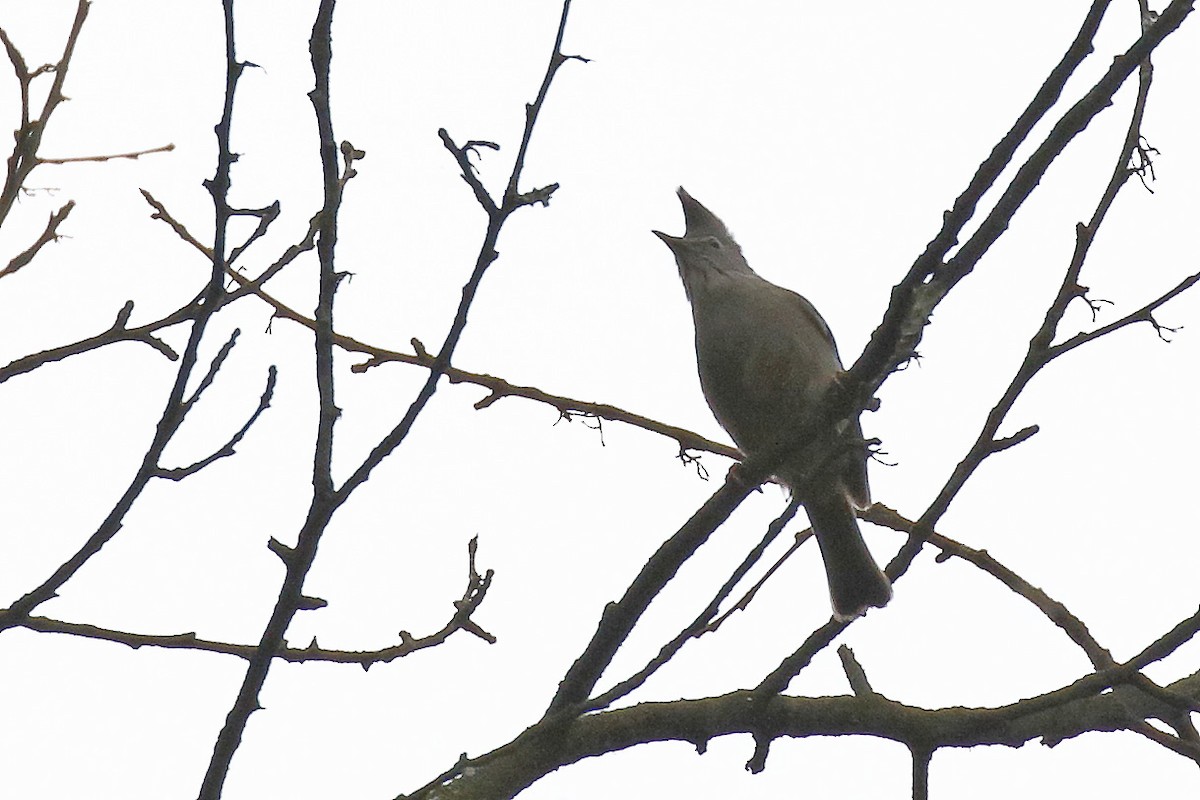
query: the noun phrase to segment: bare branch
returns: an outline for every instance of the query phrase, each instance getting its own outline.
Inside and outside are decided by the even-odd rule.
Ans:
[[[934,531],[925,540],[942,551],[936,560],[940,562],[952,557],[960,558],[996,579],[1016,594],[1035,606],[1047,619],[1061,629],[1086,655],[1097,670],[1107,669],[1117,665],[1110,651],[1099,644],[1091,634],[1086,625],[1060,602],[1052,598],[1043,590],[1034,586],[985,551],[974,549]],[[1138,674],[1131,679],[1131,686],[1162,703],[1164,707],[1182,712],[1200,710],[1193,701],[1167,691],[1143,675]],[[864,520],[909,535],[916,524],[879,502],[863,513]],[[1171,723],[1181,727],[1182,720],[1176,719]]]
[[[234,328],[228,340],[224,343],[210,363],[208,370],[190,397],[183,401],[181,405],[183,415],[187,414],[213,382],[217,373],[230,354],[240,335],[240,329]]]
[[[849,372],[856,376],[870,373],[885,375],[908,359],[915,351],[932,308],[922,296],[926,291],[923,287],[958,240],[959,235],[974,214],[978,204],[1012,160],[1017,150],[1058,99],[1070,77],[1093,49],[1092,41],[1109,6],[1109,0],[1094,0],[1075,38],[1011,129],[995,146],[945,216],[941,228],[893,291],[891,303],[867,347]],[[861,393],[864,398],[874,396],[877,387],[872,380]]]
[[[674,576],[682,565],[749,494],[758,483],[745,483],[729,475],[722,486],[680,529],[658,548],[631,583],[619,601],[607,604],[590,642],[564,676],[544,718],[574,716],[576,704],[582,709],[588,695],[650,603]],[[669,659],[670,644],[662,650]],[[644,669],[656,668],[657,659]]]
[[[453,602],[455,613],[441,629],[425,636],[414,637],[406,631],[399,632],[400,643],[376,650],[352,651],[321,648],[314,641],[304,648],[295,648],[283,645],[273,657],[291,663],[322,662],[359,665],[365,670],[376,664],[387,663],[442,643],[458,630],[480,634],[470,615],[483,603],[494,573],[489,569],[483,576],[475,571],[474,554],[472,549],[468,581],[462,599]],[[197,638],[194,633],[167,635],[154,635],[114,630],[81,623],[76,623],[35,616],[30,616],[20,623],[20,627],[39,632],[65,634],[123,644],[132,648],[149,647],[202,651],[231,655],[250,661],[258,649],[256,645],[236,644]]]
[[[1047,352],[1048,360],[1055,358],[1080,346],[1133,324],[1141,322],[1150,324],[1163,341],[1171,341],[1165,337],[1164,332],[1173,333],[1179,329],[1163,326],[1154,318],[1153,313],[1168,301],[1180,295],[1200,281],[1200,271],[1184,277],[1172,288],[1140,308],[1113,322],[1092,331],[1077,334],[1069,339],[1051,347]]]
[[[1011,436],[993,440],[990,449],[990,454],[998,453],[1022,443],[1038,433],[1040,429],[1038,425],[1032,425],[1024,428]]]
[[[154,476],[177,481],[197,472],[219,459],[234,455],[236,446],[244,437],[256,420],[270,405],[276,383],[277,369],[273,364],[269,369],[266,385],[257,407],[241,428],[220,448],[205,458],[185,467],[169,469],[159,467]],[[192,400],[198,399],[199,388]]]
[[[259,209],[235,209],[232,213],[238,216],[250,216],[258,218],[258,224],[255,229],[243,243],[232,250],[226,264],[231,265],[236,262],[237,258],[243,253],[258,239],[263,236],[280,213],[281,207],[280,202],[276,201],[270,205]]]
[[[216,741],[199,794],[201,800],[219,799],[229,767],[250,715],[260,707],[258,698],[274,656],[282,645],[285,632],[297,612],[321,607],[324,602],[303,593],[303,584],[316,556],[318,543],[334,512],[345,499],[335,495],[331,473],[334,425],[340,412],[334,401],[333,352],[333,299],[341,276],[334,268],[337,223],[344,183],[355,175],[350,165],[364,154],[346,143],[339,149],[345,161],[345,174],[338,175],[338,146],[333,136],[330,84],[334,0],[321,0],[308,44],[316,85],[309,95],[317,122],[324,192],[323,210],[312,220],[309,237],[318,251],[320,271],[318,300],[314,323],[316,375],[319,405],[313,473],[313,497],[309,512],[294,548],[271,547],[283,560],[287,571],[275,606],[248,667],[240,689]],[[228,127],[232,112],[233,89],[243,66],[235,57],[232,0],[225,0],[227,83],[225,116],[218,130],[221,146],[221,165],[230,162]],[[248,213],[231,210],[226,204],[228,177],[227,168],[209,186],[217,203],[227,214]],[[261,221],[255,232],[235,254],[239,254],[264,232],[278,210],[278,204],[256,213]],[[223,248],[220,237],[213,250],[214,266],[218,265]],[[221,273],[233,274],[227,261],[219,264]],[[303,246],[291,248],[285,259],[301,253]],[[261,280],[275,273],[271,269]]]
[[[162,353],[170,360],[175,361],[181,357],[167,343],[152,334],[158,331],[195,318],[199,310],[194,299],[183,307],[154,322],[134,328],[125,328],[134,307],[133,300],[127,301],[111,327],[102,333],[84,340],[44,351],[15,360],[0,369],[0,383],[18,375],[27,373],[43,365],[119,342],[136,341],[146,344]]]
[[[535,387],[515,384],[500,377],[447,366],[444,373],[451,384],[466,383],[481,386],[489,391],[488,395],[476,402],[475,407],[481,410],[506,397],[518,397],[552,406],[563,416],[573,414],[589,415],[606,420],[625,423],[675,440],[682,450],[701,450],[741,461],[743,454],[732,446],[713,441],[691,431],[646,417],[609,404],[590,402],[546,392]],[[360,373],[385,363],[396,362],[431,368],[435,365],[437,358],[422,349],[414,349],[414,355],[380,347],[335,332],[333,342],[346,351],[366,354],[371,358],[352,367],[353,372]],[[292,321],[312,329],[314,321],[283,303],[265,291],[253,286],[261,280],[252,281],[241,274],[231,273],[230,277],[275,309],[275,316]]]
[[[1133,728],[1149,710],[1110,693],[1100,694],[1104,683],[1115,683],[1129,667],[1123,664],[1103,676],[1089,676],[1087,692],[1063,705],[1055,701],[1048,706],[1045,695],[1000,708],[919,708],[889,700],[879,695],[810,698],[781,695],[759,704],[752,692],[741,691],[704,699],[643,703],[627,708],[586,715],[553,725],[537,723],[511,742],[477,758],[462,758],[453,768],[405,798],[409,800],[455,800],[479,797],[512,797],[552,771],[587,758],[615,752],[651,741],[682,741],[703,750],[713,738],[734,734],[751,734],[758,742],[780,737],[792,738],[856,734],[874,736],[915,746],[916,753],[931,752],[941,747],[974,747],[985,744],[1018,747],[1039,739],[1049,743],[1093,730],[1117,730]],[[1171,690],[1190,697],[1200,697],[1200,673],[1173,683]]]
[[[0,279],[17,271],[31,262],[44,245],[59,239],[58,226],[69,216],[76,203],[72,200],[50,215],[47,225],[43,232],[31,246],[21,253],[14,257],[4,269],[0,271]]]
[[[706,438],[691,431],[646,417],[609,404],[584,401],[546,392],[534,387],[514,384],[502,378],[446,366],[443,371],[451,384],[468,383],[486,388],[490,393],[474,405],[481,410],[506,397],[518,397],[552,406],[562,416],[581,414],[631,425],[676,440],[681,451],[694,450],[710,452],[740,461],[744,457],[736,448]],[[295,322],[314,331],[316,323],[312,318],[298,312],[260,287],[299,255],[314,248],[320,215],[313,217],[306,238],[291,247],[258,278],[251,279],[231,268],[226,273],[240,288],[230,293],[227,302],[251,292],[274,309],[274,316]],[[438,359],[414,344],[414,354],[401,353],[333,332],[333,342],[345,351],[366,354],[369,360],[351,367],[352,372],[361,373],[386,363],[397,362],[433,369]],[[152,217],[166,222],[178,236],[211,259],[211,250],[203,245],[152,195],[143,188],[142,195],[155,210]],[[348,163],[341,185],[353,175]]]
[[[1194,743],[1180,739],[1156,728],[1148,722],[1142,722],[1130,727],[1130,729],[1180,755],[1200,764],[1200,748]]]
[[[988,220],[947,266],[947,288],[960,280],[1007,223],[1009,217],[1032,190],[1049,164],[1090,119],[1108,104],[1111,96],[1134,68],[1140,68],[1138,94],[1127,130],[1108,182],[1087,225],[1077,226],[1076,247],[1059,289],[1048,308],[1040,328],[1031,336],[1026,356],[1003,395],[989,413],[979,436],[919,521],[909,541],[894,560],[889,572],[902,573],[920,549],[922,534],[932,529],[970,476],[987,457],[1027,438],[1036,428],[1026,428],[1010,440],[999,440],[995,434],[1030,380],[1055,357],[1084,341],[1055,346],[1050,345],[1069,304],[1084,292],[1078,280],[1096,233],[1129,176],[1128,157],[1139,141],[1141,124],[1151,83],[1148,53],[1190,13],[1190,3],[1174,2],[1125,54],[1115,60],[1106,74],[1084,98],[1070,108],[1036,152],[1019,171]],[[1158,305],[1179,293],[1200,278],[1197,274],[1160,298]]]
[[[1096,115],[1111,105],[1112,98],[1130,75],[1168,35],[1174,32],[1191,12],[1192,0],[1173,0],[1158,18],[1126,52],[1114,60],[1107,71],[1079,101],[1064,113],[1043,142],[1023,164],[974,234],[950,260],[943,262],[983,194],[990,187],[1038,119],[1045,114],[1076,66],[1091,51],[1091,40],[1108,3],[1095,2],[1077,38],[1013,130],[1000,143],[946,216],[943,227],[892,293],[892,301],[882,323],[846,377],[843,388],[861,403],[874,394],[889,374],[912,355],[935,307],[960,280],[967,276],[988,249],[1008,227],[1009,222],[1037,186],[1051,164]],[[1120,169],[1125,178],[1128,150],[1122,153]]]
[[[877,694],[871,686],[864,669],[850,648],[843,644],[838,647],[837,652],[848,681],[854,694],[860,697],[872,696]]]
[[[173,151],[176,147],[172,142],[158,147],[116,154],[90,156],[55,158],[48,158],[40,157],[39,162],[43,164],[62,164],[86,162],[102,162],[125,159],[130,160],[136,160],[142,156],[146,155]]]
[[[66,99],[61,90],[90,5],[86,0],[79,0],[75,17],[61,56],[55,64],[43,66],[30,73],[17,47],[2,31],[2,40],[20,85],[21,103],[21,123],[15,134],[14,148],[7,161],[7,170],[4,185],[0,192],[0,225],[5,221],[21,189],[32,170],[40,163],[38,150],[46,128],[55,110]],[[53,74],[53,81],[38,118],[32,118],[30,83],[42,74]]]
[[[488,268],[498,256],[495,247],[500,231],[510,215],[518,208],[516,190],[523,168],[524,160],[538,115],[555,74],[563,59],[560,49],[570,9],[570,0],[564,0],[553,51],[536,100],[527,108],[526,123],[518,154],[509,179],[504,202],[497,211],[488,210],[488,223],[472,274],[463,288],[461,300],[442,346],[431,366],[425,383],[399,423],[377,445],[363,462],[337,491],[339,503],[344,501],[407,436],[413,424],[433,395],[440,379],[450,367],[451,359],[467,323],[467,318],[480,284]]]
[[[912,793],[913,800],[928,800],[929,794],[929,768],[933,752],[932,748],[915,745],[911,745],[910,750],[913,768]]]
[[[1108,3],[1095,2],[1074,43],[1016,126],[995,149],[945,219],[944,226],[892,293],[892,301],[882,323],[843,381],[823,400],[822,422],[830,425],[854,407],[862,408],[890,373],[913,353],[934,308],[956,283],[966,276],[1036,186],[1050,164],[1094,116],[1109,105],[1112,96],[1132,72],[1167,35],[1177,29],[1191,10],[1191,2],[1175,0],[1125,54],[1117,58],[1091,91],[1065,113],[1042,144],[1023,165],[979,229],[948,263],[941,260],[957,240],[958,233],[973,214],[975,205],[1003,169],[1036,120],[1045,114],[1078,63],[1091,51],[1091,40]],[[894,582],[907,570],[927,535],[959,489],[996,444],[996,431],[1021,390],[1045,362],[1046,330],[1052,330],[1062,312],[1053,304],[1047,322],[1030,343],[1030,352],[999,404],[993,409],[975,445],[955,469],[944,488],[919,521],[910,539],[888,566],[887,573]],[[814,632],[754,689],[754,696],[762,702],[782,690],[812,659],[838,635],[844,626],[833,620]],[[1122,151],[1118,169],[1125,180],[1128,149]],[[839,409],[838,390],[844,395]]]
[[[316,331],[317,380],[320,399],[317,448],[313,476],[314,495],[309,514],[289,558],[285,560],[287,570],[279,595],[231,708],[218,735],[198,795],[200,800],[217,800],[250,715],[260,707],[258,697],[275,653],[283,646],[285,631],[299,608],[304,604],[303,581],[314,559],[318,540],[334,508],[327,502],[330,493],[329,464],[333,420],[330,336],[332,328],[332,257],[339,197],[333,195],[328,176],[332,137],[329,113],[329,61],[333,0],[322,0],[309,44],[317,86],[310,95],[317,117],[326,196],[321,215],[321,272]],[[215,280],[223,280],[230,265],[224,260],[226,225],[233,211],[228,205],[229,169],[235,158],[229,146],[236,87],[245,64],[236,57],[233,0],[223,0],[226,74],[225,102],[221,121],[216,128],[218,143],[218,166],[214,178],[206,183],[217,211],[217,228],[212,255]]]
[[[223,265],[216,258],[208,285],[192,305],[193,325],[160,419],[139,467],[126,489],[99,526],[79,549],[38,586],[25,593],[0,615],[0,631],[20,625],[34,608],[49,599],[120,531],[125,516],[153,476],[162,453],[177,431],[182,419],[183,395],[197,360],[197,354],[209,320],[218,307],[222,292]],[[88,2],[80,0],[75,22],[63,56],[54,69],[55,78],[39,122],[31,122],[25,134],[30,141],[24,148],[21,143],[22,135],[18,135],[18,147],[9,163],[9,178],[18,175],[22,179],[36,163],[36,149],[42,130],[54,108],[65,99],[61,90],[68,63],[88,8]],[[223,245],[225,218],[218,203],[217,244]],[[127,305],[118,316],[114,329],[124,325],[132,309]],[[0,220],[7,214],[9,197],[0,197]],[[222,253],[222,246],[216,246],[213,252]],[[231,163],[230,159],[223,162],[225,169]],[[223,185],[228,185],[227,173]]]
[[[659,653],[637,672],[587,703],[585,708],[588,712],[605,708],[638,688],[673,657],[690,640],[714,631],[736,610],[745,608],[758,589],[799,545],[799,540],[755,585],[735,606],[715,621],[714,617],[723,603],[796,513],[800,503],[794,499],[779,518],[772,522],[764,536],[729,577],[709,603],[693,621],[660,649]],[[614,635],[604,627],[621,624],[615,608],[618,604],[610,604],[589,649],[599,640]],[[621,603],[634,608],[627,615],[640,614],[662,587],[664,581],[656,588],[650,584],[645,597],[639,600],[630,597],[628,593]],[[589,668],[598,675],[607,665],[604,656],[611,659],[612,655],[598,646],[593,649],[595,661]],[[650,562],[643,570],[638,579],[649,572],[659,571],[661,581],[663,571],[659,563],[652,567]],[[571,669],[582,675],[583,668],[577,665]],[[635,604],[642,604],[641,610],[636,610]],[[680,550],[679,555],[691,555]]]
[[[151,219],[158,219],[167,223],[176,233],[180,238],[192,246],[211,260],[213,256],[212,248],[201,243],[179,222],[167,211],[164,205],[144,188],[139,190],[148,203],[155,209],[155,213],[151,215]]]
[[[462,178],[472,190],[478,202],[490,218],[494,218],[499,210],[476,174],[474,166],[470,163],[469,154],[475,147],[480,145],[499,150],[499,145],[489,142],[472,141],[461,147],[457,146],[445,128],[440,128],[437,133],[447,150],[453,155],[460,168]]]

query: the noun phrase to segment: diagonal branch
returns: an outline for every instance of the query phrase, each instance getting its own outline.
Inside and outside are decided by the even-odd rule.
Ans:
[[[881,383],[883,377],[908,359],[919,341],[931,310],[921,296],[922,288],[954,245],[985,194],[994,184],[1037,124],[1057,101],[1070,77],[1093,49],[1093,40],[1111,0],[1094,0],[1076,36],[1012,128],[996,145],[946,214],[941,228],[913,264],[901,282],[893,288],[890,303],[879,326],[851,371],[866,380],[871,375]],[[862,393],[867,397],[872,396],[874,389]]]
[[[368,456],[336,492],[341,503],[360,485],[367,480],[375,467],[404,441],[416,420],[432,397],[439,381],[450,366],[452,355],[462,336],[473,301],[487,269],[499,257],[495,247],[502,227],[513,212],[527,203],[515,192],[523,172],[524,158],[537,120],[557,70],[567,58],[560,52],[570,9],[570,0],[564,0],[551,58],[535,101],[526,107],[526,123],[517,158],[512,169],[503,201],[497,208],[491,200],[479,200],[488,214],[488,223],[472,274],[463,288],[461,301],[442,346],[432,364],[425,382],[401,420],[373,449]],[[478,196],[473,174],[468,170],[464,176]],[[457,152],[447,134],[443,140],[452,151]]]
[[[36,241],[23,252],[12,258],[6,267],[0,271],[0,279],[14,273],[31,262],[45,245],[60,238],[57,230],[59,226],[69,215],[76,203],[72,200],[63,205],[58,211],[51,214],[46,227]]]
[[[995,180],[1017,146],[1029,134],[1027,129],[1014,128],[976,175],[966,193],[957,200],[941,230],[892,292],[892,299],[884,319],[849,372],[843,387],[864,405],[893,370],[906,361],[915,350],[932,311],[958,282],[968,275],[989,248],[1007,228],[1011,220],[1036,187],[1051,164],[1096,115],[1111,105],[1113,96],[1135,70],[1166,37],[1176,31],[1192,10],[1192,0],[1174,0],[1125,53],[1117,57],[1096,84],[1060,118],[1047,136],[1017,172],[979,228],[949,261],[942,262],[971,215],[978,199]],[[1069,54],[1048,81],[1055,97],[1068,75],[1060,75],[1058,70],[1078,61],[1091,49],[1090,39],[1107,3],[1095,3]],[[1042,102],[1045,86],[1030,109]],[[1071,53],[1082,48],[1077,58]]]
[[[951,557],[960,558],[994,578],[1038,609],[1051,622],[1062,630],[1070,640],[1082,650],[1097,670],[1112,668],[1117,664],[1110,651],[1095,640],[1087,626],[1062,603],[1052,598],[1043,590],[1031,584],[986,551],[972,548],[944,535],[934,532],[925,540],[942,551],[936,560],[940,562]],[[1133,686],[1161,702],[1165,708],[1180,711],[1200,710],[1192,701],[1171,694],[1140,673],[1132,681]],[[881,503],[877,503],[862,514],[863,518],[875,524],[910,535],[916,524]]]
[[[1200,280],[1200,273],[1185,279],[1158,299],[1123,319],[1089,334],[1081,334],[1056,347],[1051,344],[1069,305],[1086,291],[1080,286],[1080,275],[1096,234],[1121,189],[1134,172],[1128,167],[1130,155],[1140,146],[1141,125],[1151,83],[1151,66],[1147,57],[1141,64],[1138,93],[1127,131],[1110,178],[1088,223],[1077,226],[1076,247],[1057,294],[1051,303],[1040,327],[1030,339],[1026,356],[1000,400],[989,413],[984,426],[968,453],[960,462],[934,501],[922,516],[914,534],[891,566],[900,571],[905,570],[920,547],[920,531],[930,530],[945,512],[950,503],[984,459],[1016,442],[997,438],[999,428],[1021,393],[1037,373],[1053,359],[1073,348],[1112,332],[1139,319],[1150,319],[1153,310]]]
[[[68,345],[64,345],[17,359],[0,368],[0,383],[18,375],[30,372],[45,364],[61,360],[112,344],[129,341],[141,342],[159,351],[171,361],[176,361],[181,356],[164,341],[154,335],[157,331],[194,319],[199,310],[198,299],[194,299],[185,306],[152,323],[132,328],[126,327],[134,307],[133,301],[127,301],[110,328],[97,335]]]
[[[317,246],[320,264],[319,295],[316,314],[315,361],[319,403],[313,473],[313,495],[309,511],[294,548],[272,547],[287,568],[274,608],[249,663],[239,690],[215,742],[199,793],[199,800],[218,800],[250,715],[261,707],[259,696],[274,657],[283,645],[287,628],[300,608],[316,608],[303,593],[303,583],[315,558],[320,537],[333,512],[331,470],[333,427],[337,412],[334,402],[332,368],[332,328],[333,298],[338,279],[332,268],[341,195],[336,180],[336,145],[333,141],[330,90],[332,21],[334,0],[321,0],[310,39],[310,53],[316,85],[309,95],[317,121],[325,197],[318,223]],[[229,148],[234,89],[244,64],[237,59],[235,48],[233,0],[224,0],[227,83],[224,113],[218,131],[219,148],[217,177],[209,186],[222,222],[235,212],[227,205],[228,177],[227,165],[234,158]],[[225,251],[223,235],[213,245],[213,262],[219,264]],[[221,263],[220,278],[228,272],[228,263]],[[268,222],[266,217],[260,217],[260,232]]]
[[[179,481],[199,471],[219,459],[235,455],[235,447],[244,437],[255,422],[270,405],[276,382],[277,368],[273,365],[269,367],[266,385],[257,407],[239,430],[223,445],[204,459],[184,467],[176,468],[157,468],[154,476]]]
[[[61,56],[56,63],[30,72],[17,48],[4,31],[0,31],[0,36],[20,84],[21,104],[21,123],[15,132],[15,144],[7,162],[7,171],[4,184],[0,191],[0,225],[6,220],[19,193],[29,175],[40,162],[38,151],[46,128],[55,110],[65,99],[62,89],[90,4],[87,0],[78,0],[75,17]],[[32,118],[30,85],[35,78],[44,73],[53,73],[53,81],[38,118]]]
[[[588,702],[585,710],[589,712],[608,707],[618,700],[628,695],[639,687],[679,652],[688,641],[716,629],[732,610],[745,607],[749,600],[766,579],[774,572],[778,565],[772,566],[752,591],[720,619],[713,621],[720,606],[755,563],[759,561],[766,550],[796,513],[800,503],[793,499],[783,514],[772,522],[764,536],[729,577],[709,603],[693,621],[660,649],[659,653],[637,672]],[[783,558],[791,554],[792,548]]]
[[[918,271],[917,266],[942,257],[933,245],[939,241],[948,249],[954,237],[943,240],[946,227],[894,292],[888,315],[900,313],[910,327],[896,333],[895,344],[911,341],[914,347],[932,309],[958,281],[965,277],[999,234],[1057,156],[1086,124],[1110,103],[1112,95],[1157,44],[1178,27],[1190,12],[1190,3],[1179,1],[1173,3],[1125,54],[1114,60],[1109,70],[1082,99],[1066,112],[1032,157],[1026,161],[978,231],[946,266],[928,266],[928,272]],[[1092,239],[1081,235],[1058,294],[1051,303],[1044,320],[1031,339],[1026,356],[1003,395],[990,413],[978,438],[954,470],[941,491],[916,524],[906,544],[888,566],[887,573],[894,582],[904,574],[923,545],[924,537],[947,510],[950,502],[984,459],[1032,435],[1036,429],[1027,429],[1010,440],[998,439],[999,428],[1030,379],[1053,358],[1050,343],[1069,302],[1079,295],[1077,279]],[[755,691],[759,699],[784,690],[791,679],[806,667],[816,653],[830,644],[843,628],[832,621],[813,633],[759,684]],[[1137,144],[1149,80],[1143,71],[1138,98],[1115,171],[1086,230],[1092,235],[1130,174],[1127,168],[1130,151]],[[887,316],[852,369],[845,385],[852,387],[855,373],[869,386],[886,378],[886,374],[871,370],[900,361],[877,360],[889,342],[876,340],[888,332]],[[900,290],[907,285],[911,291],[907,296]]]

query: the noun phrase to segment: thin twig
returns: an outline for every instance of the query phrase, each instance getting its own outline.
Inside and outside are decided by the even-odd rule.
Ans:
[[[365,670],[376,664],[386,663],[441,644],[457,631],[464,631],[479,635],[479,629],[471,617],[482,603],[491,585],[494,571],[488,570],[482,575],[475,570],[474,555],[470,552],[467,585],[460,600],[453,601],[454,612],[442,628],[425,636],[415,637],[407,631],[398,632],[399,643],[375,650],[352,651],[322,648],[314,640],[303,649],[284,645],[274,654],[276,658],[292,663],[321,662],[359,665]],[[249,661],[257,650],[257,645],[238,644],[198,638],[194,633],[155,635],[115,630],[92,625],[31,615],[21,623],[20,627],[39,632],[64,634],[125,645],[132,648],[149,647],[200,651],[231,655]],[[494,643],[495,638],[485,632],[484,639]]]
[[[523,171],[523,158],[550,87],[558,69],[567,58],[560,52],[570,8],[570,0],[564,0],[552,54],[535,102],[527,105],[525,126],[517,158],[512,169],[503,201],[498,207],[492,202],[479,199],[479,192],[482,188],[469,169],[464,175],[488,215],[488,223],[471,276],[463,287],[461,300],[443,344],[431,365],[424,384],[400,421],[377,445],[337,491],[340,503],[368,478],[372,471],[406,438],[414,423],[436,391],[438,382],[450,367],[451,359],[466,326],[469,313],[482,280],[489,267],[499,257],[495,247],[501,229],[509,217],[526,203],[516,191]],[[462,153],[465,148],[457,148],[446,134],[442,140],[452,152]]]
[[[172,142],[158,147],[116,154],[74,157],[52,158],[39,157],[39,162],[43,164],[62,164],[86,162],[104,162],[123,159],[136,160],[142,156],[151,154],[171,152],[176,148]]]
[[[220,459],[235,455],[235,447],[244,437],[255,422],[270,405],[276,383],[277,369],[274,365],[269,367],[266,384],[258,405],[240,429],[234,433],[226,443],[203,459],[184,467],[170,469],[159,467],[154,476],[177,481],[184,479]]]
[[[69,215],[75,206],[75,201],[71,200],[64,205],[57,211],[51,214],[44,230],[35,242],[23,252],[12,258],[6,267],[0,271],[0,279],[17,271],[31,262],[45,245],[59,238],[58,227]]]
[[[584,710],[590,712],[605,708],[638,688],[680,651],[687,642],[717,629],[721,623],[733,610],[744,608],[758,588],[778,567],[779,561],[769,569],[766,575],[729,611],[716,621],[712,621],[723,602],[752,567],[761,557],[798,510],[799,501],[793,500],[781,516],[773,521],[759,543],[751,550],[718,591],[713,598],[694,620],[672,639],[661,647],[659,653],[638,671],[587,703]],[[665,574],[661,567],[650,571]],[[615,614],[611,617],[606,613],[605,620],[615,620]],[[796,544],[787,553],[794,552]]]
[[[78,0],[75,17],[61,56],[56,63],[30,72],[16,47],[6,34],[2,34],[2,40],[20,84],[21,100],[21,124],[15,132],[15,142],[13,150],[7,161],[7,172],[4,185],[0,192],[0,225],[4,222],[29,175],[41,161],[37,153],[46,129],[54,112],[65,99],[62,89],[90,4],[87,0]],[[40,113],[35,119],[32,115],[31,102],[29,89],[33,80],[43,74],[53,74],[53,80]]]

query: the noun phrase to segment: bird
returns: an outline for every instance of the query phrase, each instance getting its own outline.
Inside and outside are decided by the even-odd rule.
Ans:
[[[748,458],[779,453],[807,426],[814,424],[823,395],[844,373],[831,329],[810,302],[800,295],[763,279],[751,268],[729,230],[719,218],[680,187],[677,192],[684,213],[685,233],[678,237],[651,231],[672,250],[692,312],[699,379],[704,396],[716,419]],[[868,608],[885,606],[892,597],[891,583],[872,557],[864,541],[853,510],[871,506],[867,469],[867,454],[857,416],[831,431],[848,444],[821,465],[813,465],[813,454],[803,452],[812,439],[795,443],[774,475],[803,504],[823,559],[834,616],[841,623],[862,615]]]

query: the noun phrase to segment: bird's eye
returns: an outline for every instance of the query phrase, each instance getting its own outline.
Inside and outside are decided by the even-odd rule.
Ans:
[[[710,237],[708,240],[708,244],[712,249],[716,250],[720,250],[722,247],[721,243],[718,239],[714,237]]]

